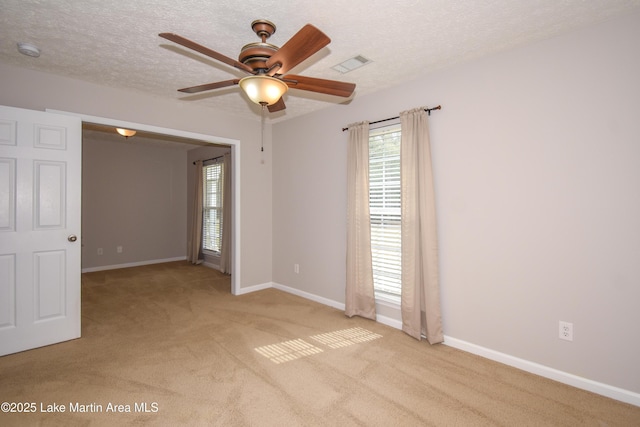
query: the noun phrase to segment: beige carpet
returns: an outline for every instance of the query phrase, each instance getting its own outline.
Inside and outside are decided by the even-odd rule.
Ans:
[[[0,358],[0,401],[35,402],[37,413],[0,414],[1,426],[163,425],[276,426],[552,426],[640,426],[640,408],[582,391],[441,345],[433,346],[413,339],[399,331],[362,318],[347,319],[341,311],[272,289],[235,297],[230,294],[230,279],[210,269],[183,262],[83,274],[83,323],[81,339]],[[65,413],[42,413],[54,403],[65,407]]]

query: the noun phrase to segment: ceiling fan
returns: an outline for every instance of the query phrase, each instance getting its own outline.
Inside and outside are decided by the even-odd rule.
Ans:
[[[251,23],[252,30],[261,38],[261,42],[250,43],[243,47],[237,61],[176,34],[170,33],[160,33],[159,36],[205,55],[250,74],[242,79],[233,79],[179,89],[182,93],[196,93],[235,85],[239,85],[252,101],[265,107],[272,113],[286,108],[282,95],[290,88],[349,98],[355,89],[356,84],[289,74],[285,73],[330,43],[330,38],[311,24],[307,24],[280,48],[265,41],[277,30],[275,24],[266,20],[256,20]]]

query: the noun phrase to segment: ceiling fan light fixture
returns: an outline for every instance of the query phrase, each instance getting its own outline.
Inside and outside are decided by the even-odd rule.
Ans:
[[[269,76],[261,75],[255,75],[246,77],[240,80],[239,84],[242,89],[253,102],[260,105],[271,105],[276,103],[288,89],[288,86],[283,81]]]
[[[136,133],[136,131],[122,128],[116,128],[117,133],[118,133],[126,138],[128,138],[135,135]]]

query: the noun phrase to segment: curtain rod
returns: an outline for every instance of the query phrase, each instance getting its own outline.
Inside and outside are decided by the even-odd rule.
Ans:
[[[221,158],[222,158],[225,156],[223,155],[216,157],[202,160],[203,163],[209,161],[215,160]],[[194,161],[193,163],[195,166],[196,162],[196,161]]]
[[[397,119],[400,117],[398,116],[394,117],[375,121],[368,123],[371,124],[375,124],[391,120]],[[441,110],[441,106],[440,105],[436,106],[438,107],[428,108],[423,109],[430,115],[431,111],[436,110]],[[346,127],[341,129],[343,132],[349,129],[350,128]]]

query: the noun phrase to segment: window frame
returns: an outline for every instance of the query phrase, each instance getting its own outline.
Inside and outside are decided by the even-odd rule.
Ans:
[[[402,292],[401,259],[402,242],[401,237],[401,209],[400,154],[401,128],[400,121],[370,129],[369,134],[369,202],[371,226],[371,240],[372,262],[374,273],[374,291],[376,302],[396,306],[400,305]],[[386,228],[382,225],[376,230],[374,218],[377,215],[396,222],[386,227],[391,233],[391,237],[395,236],[393,247],[393,253],[389,257],[381,256],[376,247],[389,246],[388,244],[382,245],[375,235],[380,236],[381,229]],[[372,152],[372,143],[375,139],[387,135],[393,135],[396,153],[390,156],[388,160],[382,160]],[[392,270],[385,275],[389,277],[393,276],[392,281],[396,282],[397,292],[389,291],[393,286],[387,285],[387,290],[380,288],[380,274],[376,274],[376,263],[380,272],[380,261],[395,260]],[[379,181],[372,176],[377,173],[384,174],[388,171],[391,184],[373,197],[378,197],[377,203],[372,203],[372,190],[380,190]],[[376,170],[374,165],[383,163],[386,161],[390,163],[386,171],[383,164],[382,171]],[[383,200],[389,193],[395,193],[387,200]],[[379,223],[383,223],[382,218]]]
[[[208,161],[203,164],[203,194],[202,217],[202,237],[201,249],[204,254],[216,256],[220,256],[221,252],[222,238],[222,231],[224,190],[224,164],[222,159],[217,159],[213,161]],[[217,240],[215,236],[209,237],[207,231],[207,214],[212,210],[217,212],[217,216],[219,219],[217,227],[218,229],[217,237],[218,243],[218,249],[207,248],[206,243],[207,239]],[[217,188],[215,197],[219,202],[217,206],[206,206],[209,201],[208,192],[209,188],[208,183],[215,181]],[[219,168],[218,174],[218,178],[214,179],[208,179],[208,169],[214,167]]]

